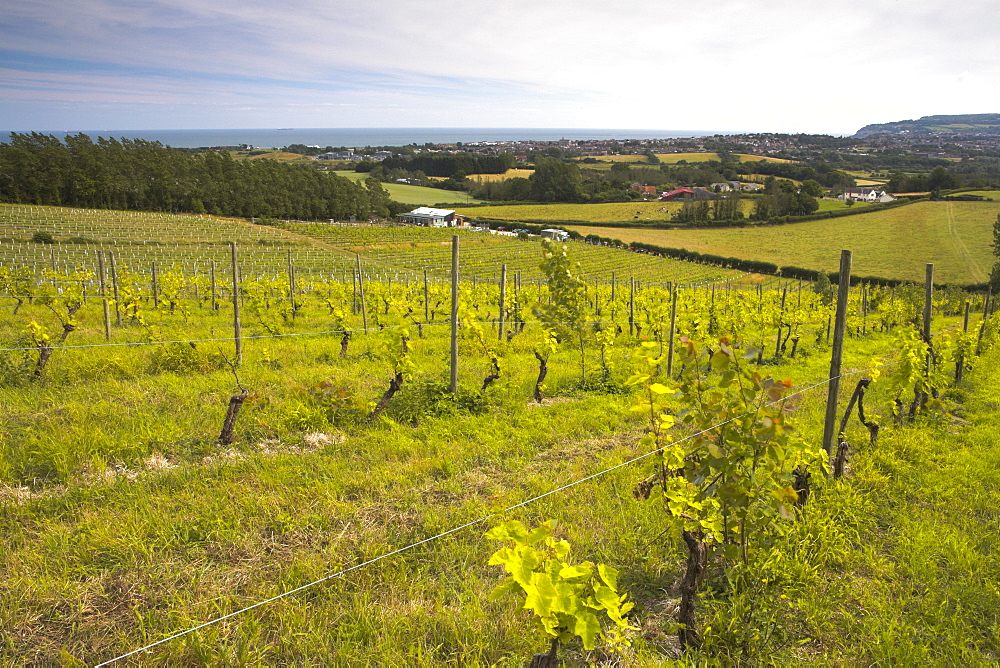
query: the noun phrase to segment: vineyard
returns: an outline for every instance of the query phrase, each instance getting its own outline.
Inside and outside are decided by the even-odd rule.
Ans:
[[[998,657],[992,495],[999,482],[994,432],[999,324],[988,296],[951,289],[806,284],[579,243],[560,246],[481,232],[287,221],[267,226],[214,217],[2,205],[0,217],[0,505],[3,509],[0,651],[6,664],[98,664],[555,665],[987,663]]]

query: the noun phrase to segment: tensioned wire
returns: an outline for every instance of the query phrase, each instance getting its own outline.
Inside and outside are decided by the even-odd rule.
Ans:
[[[372,326],[366,328],[329,330],[309,332],[241,336],[240,340],[246,340],[335,335],[342,335],[346,333],[372,333],[392,329],[438,326],[452,324],[448,321],[403,323],[398,325]],[[235,337],[195,339],[107,343],[49,346],[55,350],[160,345],[190,343],[235,341]],[[507,320],[507,325],[520,324],[570,325],[578,323],[567,322],[550,323],[534,320]],[[29,347],[0,348],[0,352],[34,351],[43,346],[27,346]],[[622,325],[626,323],[602,320],[600,321],[583,321],[584,325]],[[475,323],[492,326],[493,320],[486,321],[460,321],[459,325]],[[805,323],[794,323],[798,326],[808,326],[820,324],[826,321],[816,321]]]
[[[711,432],[725,425],[743,418],[755,412],[748,412],[655,449],[616,465],[602,470],[525,500],[501,510],[452,528],[440,533],[378,556],[358,564],[340,570],[308,583],[190,628],[98,664],[94,668],[100,668],[162,644],[268,604],[327,581],[339,578],[349,573],[420,546],[488,521],[504,514],[640,461],[658,453],[665,449]],[[845,373],[813,384],[765,405],[769,407],[829,383],[833,380],[863,373],[872,370],[895,365],[901,363],[897,361]]]

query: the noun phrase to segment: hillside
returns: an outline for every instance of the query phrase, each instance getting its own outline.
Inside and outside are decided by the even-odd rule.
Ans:
[[[939,115],[926,116],[916,120],[908,120],[877,124],[869,124],[860,129],[853,137],[862,138],[875,134],[885,133],[892,134],[928,134],[942,132],[954,133],[1000,135],[1000,114],[994,113],[985,114]]]
[[[992,224],[1000,210],[1000,204],[993,202],[920,202],[912,205],[841,218],[776,226],[711,229],[654,229],[591,227],[583,225],[566,226],[584,235],[591,234],[701,252],[829,271],[836,270],[839,249],[853,249],[855,270],[858,274],[915,281],[922,280],[925,262],[935,262],[937,280],[941,282],[976,283],[987,280],[993,259],[990,248]]]

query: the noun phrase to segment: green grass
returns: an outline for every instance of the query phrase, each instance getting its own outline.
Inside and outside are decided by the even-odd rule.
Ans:
[[[382,183],[383,187],[387,190],[393,200],[406,204],[430,206],[440,203],[479,203],[482,201],[471,197],[467,193],[451,191],[428,187],[394,183]],[[350,179],[356,182],[363,181],[370,175],[352,171],[337,171],[336,174]]]
[[[995,584],[1000,578],[996,532],[989,528],[996,523],[995,496],[1000,487],[1000,453],[995,426],[1000,410],[996,398],[1000,389],[999,360],[994,353],[980,368],[972,381],[947,394],[952,413],[914,427],[891,431],[875,448],[863,447],[853,461],[853,481],[835,486],[819,505],[823,513],[839,517],[849,547],[825,568],[832,577],[814,579],[795,608],[811,641],[800,650],[803,660],[859,665],[983,665],[995,663],[1000,653],[995,617],[1000,601]]]
[[[956,194],[961,195],[977,195],[996,201],[1000,200],[1000,190],[972,190],[968,191],[963,191]]]
[[[837,270],[841,248],[853,250],[853,269],[856,274],[919,281],[923,280],[925,263],[935,263],[935,280],[939,282],[978,283],[987,279],[994,260],[991,250],[992,225],[1000,211],[1000,202],[919,202],[912,205],[848,217],[778,226],[716,229],[648,230],[593,228],[575,225],[570,228],[581,233],[615,237],[627,242],[637,241],[716,254],[831,271]]]
[[[867,202],[858,202],[849,206],[844,202],[839,200],[823,199],[818,199],[819,206],[818,211],[822,212],[825,211],[833,211],[840,210],[852,207],[863,207],[871,205]]]

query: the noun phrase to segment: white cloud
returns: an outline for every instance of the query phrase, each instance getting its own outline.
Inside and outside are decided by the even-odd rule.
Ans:
[[[312,106],[324,123],[345,124],[363,119],[369,125],[494,125],[787,130],[850,132],[869,122],[934,113],[995,110],[994,84],[1000,76],[993,29],[1000,17],[997,3],[981,1],[958,3],[848,0],[835,6],[794,0],[712,0],[700,3],[513,0],[490,4],[453,0],[415,2],[299,0],[281,3],[187,0],[124,2],[113,0],[14,0],[0,23],[0,42],[19,59],[1,79],[0,99],[51,100],[63,94],[82,103],[114,98],[155,105],[172,98],[184,104],[202,103],[218,119],[229,104],[249,105],[278,126],[292,104],[304,118]],[[333,97],[369,107],[355,117],[342,105],[332,118],[323,106]],[[0,122],[17,123],[0,111]],[[60,64],[55,58],[88,65]]]

